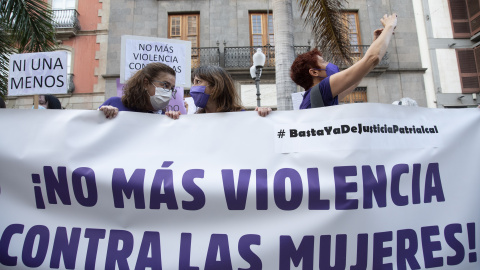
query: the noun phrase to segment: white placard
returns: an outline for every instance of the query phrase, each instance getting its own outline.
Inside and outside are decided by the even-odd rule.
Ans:
[[[53,52],[46,52],[19,54],[10,55],[8,85],[8,96],[14,96],[48,94],[58,94],[67,93],[67,86],[68,82],[67,75],[67,52],[63,51],[57,51]]]
[[[188,106],[188,112],[186,113],[191,114],[195,114],[196,110],[197,112],[197,107],[195,105],[194,101],[192,97],[187,97],[185,98],[185,102],[187,102]]]
[[[122,35],[120,83],[125,83],[131,76],[151,62],[161,62],[173,68],[176,73],[176,85],[183,87],[191,87],[191,42],[189,41],[151,37]]]
[[[294,110],[299,110],[300,108],[301,102],[303,101],[303,97],[305,93],[306,92],[296,92],[291,94],[292,98],[293,111]]]

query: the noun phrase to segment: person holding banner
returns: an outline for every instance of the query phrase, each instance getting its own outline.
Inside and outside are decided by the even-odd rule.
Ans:
[[[0,108],[6,108],[6,105],[2,97],[0,97]]]
[[[245,108],[241,105],[241,100],[235,88],[233,80],[230,74],[224,69],[222,67],[210,65],[197,67],[192,73],[192,85],[190,92],[195,104],[195,106],[199,108],[196,112],[197,114],[204,113],[227,112],[245,111]],[[257,108],[254,110],[261,116],[266,116],[271,112],[271,108],[263,107]],[[170,111],[165,114],[173,119],[179,119],[180,113],[178,112]]]
[[[61,102],[55,96],[51,95],[39,95],[38,98],[38,109],[63,109],[61,105]],[[32,109],[34,109],[36,105],[32,105]]]
[[[176,73],[174,69],[165,64],[158,62],[148,63],[143,69],[136,72],[125,84],[122,97],[112,97],[105,101],[98,109],[103,112],[107,118],[113,118],[117,116],[119,111],[129,111],[147,113],[154,113],[165,109],[171,98],[176,93],[175,86]]]
[[[61,103],[59,100],[59,99],[52,95],[43,95],[39,96],[39,105],[43,106],[47,109],[62,109]]]
[[[306,89],[300,109],[304,109],[328,106],[338,105],[338,99],[341,99],[354,89],[367,74],[378,64],[385,54],[397,24],[397,14],[388,15],[386,14],[380,20],[384,27],[383,29],[376,30],[374,34],[374,40],[362,59],[347,69],[340,72],[322,58],[322,54],[316,49],[298,56],[292,65],[290,76],[295,83]]]

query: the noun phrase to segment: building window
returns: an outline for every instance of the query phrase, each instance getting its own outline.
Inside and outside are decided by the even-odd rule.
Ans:
[[[269,46],[265,48],[264,46],[270,45],[274,46],[273,16],[271,12],[266,13],[250,13],[250,43],[252,47],[263,47],[262,51],[265,54],[266,58],[265,66],[275,66],[275,56],[274,47]],[[251,49],[250,53],[250,57],[252,57],[256,50]]]
[[[367,101],[367,93],[366,95],[367,88],[365,87],[358,87],[354,89],[354,91],[349,94],[342,99],[342,100],[338,102],[342,104],[355,103],[366,103]]]
[[[477,70],[477,64],[476,60],[479,59],[480,61],[480,48],[478,47],[474,49],[456,49],[457,59],[458,63],[459,73],[461,80],[462,93],[477,93],[480,89],[480,84],[478,78],[479,78],[479,74]]]
[[[461,0],[449,0],[448,2],[449,4],[451,19],[453,34],[453,38],[470,38],[471,35],[468,12],[467,11],[467,1]],[[476,2],[474,1],[468,1],[469,2]]]
[[[177,39],[191,42],[192,52],[191,56],[192,64],[193,68],[200,66],[200,58],[199,51],[198,47],[200,46],[199,41],[199,14],[176,14],[174,15],[169,15],[169,25],[168,38],[173,39]]]
[[[476,0],[467,0],[466,4],[467,4],[468,15],[469,19],[471,36],[472,36],[480,32],[480,1]]]
[[[53,12],[52,17],[54,26],[57,28],[69,28],[73,29],[74,36],[80,29],[80,25],[78,19],[78,13],[76,10],[76,0],[52,0],[51,5],[52,3],[52,8]],[[62,36],[63,35],[67,34],[68,38],[71,31],[66,32],[61,32]]]
[[[181,40],[190,41],[192,48],[199,47],[199,14],[186,14],[184,15],[169,15],[169,29],[168,38],[173,39],[177,39]]]
[[[73,75],[72,58],[72,52],[64,49],[60,51],[65,51],[67,54],[67,90],[70,94],[71,93],[75,90],[75,86],[73,82],[74,74]]]
[[[67,72],[68,74],[72,74],[73,73],[72,64],[72,55],[71,51],[67,50],[60,50],[63,51],[67,53]]]
[[[257,47],[258,46],[264,46],[268,44],[274,46],[274,40],[273,19],[273,15],[270,13],[250,13],[250,22],[251,46]]]
[[[52,9],[56,10],[63,9],[75,9],[76,1],[77,0],[52,0]]]
[[[343,21],[348,25],[349,33],[349,39],[351,47],[351,51],[353,55],[353,58],[354,62],[358,61],[362,56],[363,54],[361,45],[361,41],[360,30],[359,25],[358,12],[344,11],[346,12],[343,12],[345,20]]]

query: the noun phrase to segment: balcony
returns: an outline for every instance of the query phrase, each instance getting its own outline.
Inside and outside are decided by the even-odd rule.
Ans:
[[[249,69],[253,63],[252,57],[257,48],[261,48],[266,57],[265,67],[275,69],[275,46],[266,45],[268,46],[256,47],[225,47],[222,56],[218,47],[192,48],[192,68],[195,68],[201,65],[214,65],[221,66],[230,70]],[[369,47],[369,45],[355,45],[351,47],[353,64],[354,63],[358,62],[365,54]],[[387,52],[375,69],[371,72],[371,76],[379,75],[387,70],[389,66],[388,52]],[[294,56],[296,57],[300,54],[307,52],[312,48],[309,46],[294,46]],[[347,69],[350,65],[345,62],[335,62],[341,69]],[[323,56],[328,61],[332,58],[328,53],[324,53]]]
[[[79,14],[75,9],[64,9],[60,10],[53,10],[53,24],[56,29],[56,34],[59,39],[67,39],[71,37],[76,35],[79,30],[81,29],[78,18]]]
[[[253,63],[252,57],[255,52],[257,48],[261,48],[266,57],[266,61],[264,67],[275,67],[275,47],[268,45],[261,47],[225,47],[224,50],[225,64],[225,68],[250,68]],[[295,57],[310,50],[310,46],[294,46]]]
[[[225,68],[250,68],[253,63],[252,57],[255,52],[257,48],[261,48],[266,57],[266,59],[264,67],[274,67],[275,65],[274,61],[275,57],[275,53],[274,46],[264,46],[262,47],[225,47],[224,50]]]
[[[220,51],[218,47],[195,47],[191,49],[191,58],[192,62],[191,63],[192,69],[204,65],[214,65],[219,66],[220,64]]]

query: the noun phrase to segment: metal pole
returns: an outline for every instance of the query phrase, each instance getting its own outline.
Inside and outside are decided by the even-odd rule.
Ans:
[[[261,66],[256,66],[256,76],[255,81],[257,92],[257,107],[260,107],[261,105],[260,100],[261,102],[260,95],[260,89],[259,85],[260,81],[261,71],[262,70]]]

